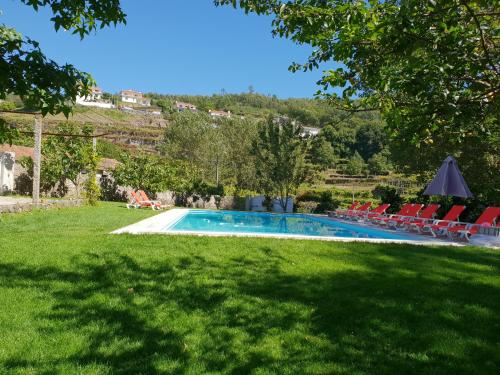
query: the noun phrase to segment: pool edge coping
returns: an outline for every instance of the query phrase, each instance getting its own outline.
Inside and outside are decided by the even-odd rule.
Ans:
[[[299,235],[289,234],[263,233],[255,233],[249,232],[245,233],[225,232],[187,231],[174,231],[164,232],[163,230],[170,227],[189,213],[190,209],[184,208],[175,208],[150,217],[133,224],[114,230],[109,234],[126,234],[163,235],[193,236],[202,237],[226,237],[249,238],[292,239],[321,241],[338,242],[382,243],[405,244],[424,246],[453,246],[457,247],[468,246],[465,244],[438,239],[428,238],[421,241],[417,239],[413,240],[402,239],[356,238]],[[352,223],[349,224],[368,227],[368,224]],[[328,216],[319,215],[310,215],[330,219]]]

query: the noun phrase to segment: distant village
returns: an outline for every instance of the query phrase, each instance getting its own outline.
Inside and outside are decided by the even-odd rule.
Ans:
[[[91,88],[91,93],[86,97],[77,97],[76,103],[83,106],[113,109],[117,109],[129,113],[135,114],[161,116],[162,112],[160,107],[151,106],[151,98],[145,97],[142,92],[130,89],[126,89],[119,92],[116,99],[119,104],[115,105],[111,99],[112,96],[108,94],[109,98],[105,98],[103,90],[96,86]],[[194,112],[198,111],[197,107],[193,104],[179,101],[174,101],[174,109],[178,112],[190,111]],[[209,110],[208,113],[214,118],[231,118],[231,111],[217,110]],[[317,136],[321,130],[318,128],[303,126],[303,136]]]
[[[142,92],[130,89],[121,90],[118,94],[118,100],[120,104],[116,105],[112,102],[111,98],[106,98],[103,90],[99,87],[96,86],[91,88],[90,94],[85,97],[80,96],[76,98],[76,103],[83,106],[113,109],[115,108],[127,112],[141,114],[161,115],[161,108],[151,106],[151,99],[144,96]],[[196,112],[198,110],[196,106],[190,103],[180,102],[176,101],[174,104],[174,108],[179,112],[188,111]],[[231,118],[231,111],[215,110],[209,110],[209,114],[213,117],[226,118]]]

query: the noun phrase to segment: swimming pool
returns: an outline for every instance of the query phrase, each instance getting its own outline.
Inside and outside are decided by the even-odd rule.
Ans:
[[[255,212],[223,211],[180,209],[173,209],[112,233],[154,233],[177,234],[222,235],[297,238],[353,240],[404,242],[435,242],[436,240],[412,234],[381,229],[371,226],[345,222],[331,219],[326,217],[302,214],[278,214]]]

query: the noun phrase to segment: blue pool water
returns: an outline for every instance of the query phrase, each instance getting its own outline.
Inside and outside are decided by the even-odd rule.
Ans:
[[[179,232],[218,233],[267,234],[324,237],[365,238],[397,240],[414,240],[416,236],[399,233],[393,233],[375,228],[336,221],[325,218],[299,214],[279,214],[248,212],[194,210],[189,210],[186,215],[163,229],[162,232]]]

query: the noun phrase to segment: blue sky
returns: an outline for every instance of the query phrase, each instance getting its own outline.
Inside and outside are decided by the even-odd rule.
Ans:
[[[205,94],[220,93],[222,89],[231,93],[245,92],[251,84],[256,91],[265,94],[275,94],[282,98],[293,97],[312,97],[317,89],[316,82],[321,77],[321,71],[292,73],[288,71],[289,63],[305,61],[311,49],[307,46],[298,46],[287,40],[271,37],[271,18],[252,15],[227,7],[215,7],[211,0],[123,0],[122,5],[127,15],[127,24],[100,30],[81,41],[78,36],[64,31],[55,32],[48,11],[42,9],[38,13],[16,0],[2,1],[0,7],[3,11],[0,22],[15,28],[24,35],[39,41],[42,49],[48,57],[60,63],[70,62],[80,69],[91,73],[100,87],[109,92],[116,92],[125,88],[168,94]]]

